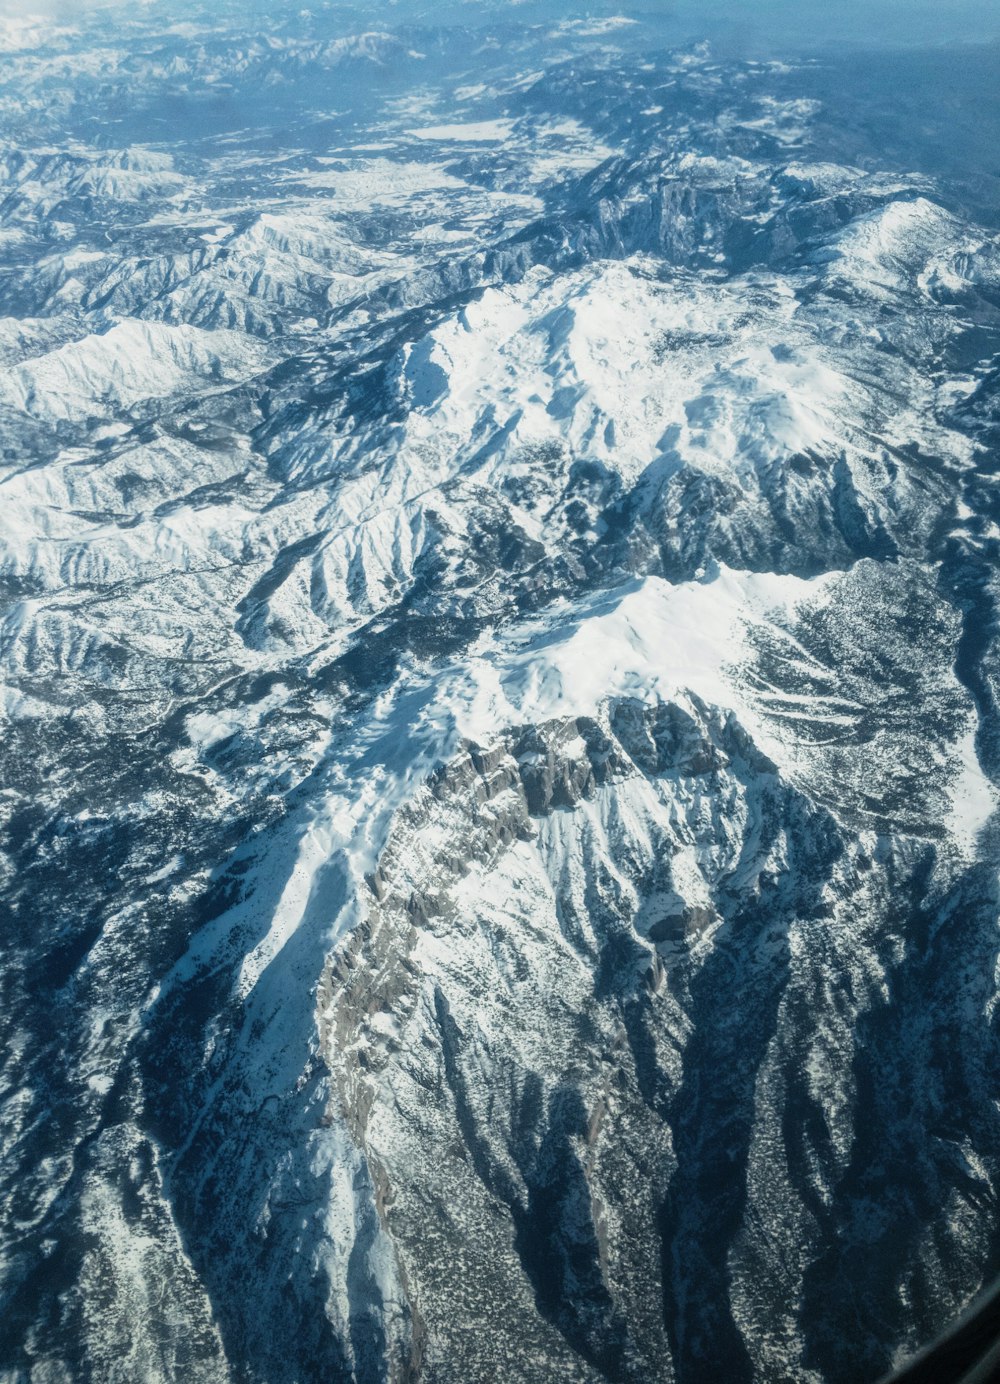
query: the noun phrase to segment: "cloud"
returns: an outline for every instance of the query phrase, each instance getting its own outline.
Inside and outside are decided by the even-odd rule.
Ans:
[[[0,53],[22,51],[58,43],[79,33],[78,21],[99,13],[116,10],[146,8],[155,0],[0,0]]]
[[[54,16],[37,13],[12,14],[5,12],[0,14],[0,53],[17,52],[42,47],[71,36],[77,32],[74,28],[60,24]]]

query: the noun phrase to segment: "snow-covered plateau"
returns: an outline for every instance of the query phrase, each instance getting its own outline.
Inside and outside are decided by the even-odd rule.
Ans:
[[[501,4],[288,7],[154,0],[0,18],[0,1381],[4,1384],[550,1384],[870,1384],[941,1331],[1000,1270],[1000,458],[1000,50],[969,45],[958,91],[949,49],[756,57],[733,44],[672,42],[667,19],[609,5]]]

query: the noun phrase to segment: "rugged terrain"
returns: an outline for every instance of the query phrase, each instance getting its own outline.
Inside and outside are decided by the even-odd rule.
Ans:
[[[74,20],[0,19],[0,1034],[0,1377],[9,1384],[555,1380],[861,1384],[931,1338],[1000,1270],[997,793],[1000,788],[1000,113],[997,48],[942,49],[773,58],[673,40],[667,21],[551,5],[427,11],[409,0],[384,17],[332,6],[255,16],[253,4],[102,9]]]

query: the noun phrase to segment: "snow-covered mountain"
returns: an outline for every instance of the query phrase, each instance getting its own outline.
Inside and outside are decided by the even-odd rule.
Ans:
[[[765,59],[668,42],[667,21],[597,6],[585,21],[557,5],[428,7],[408,2],[388,22],[338,6],[260,16],[252,5],[111,7],[0,23],[0,1052],[0,1376],[5,1382],[674,1381],[678,1384],[872,1381],[934,1335],[1000,1270],[998,996],[1000,182],[970,131],[997,124],[995,48],[963,49],[965,88],[953,88],[953,51]],[[906,115],[947,89],[948,117]]]

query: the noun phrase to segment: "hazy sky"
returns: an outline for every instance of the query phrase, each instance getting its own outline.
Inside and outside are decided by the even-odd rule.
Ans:
[[[723,22],[735,32],[761,36],[772,42],[791,41],[796,43],[817,41],[948,42],[1000,37],[1000,0],[859,0],[672,0],[668,7],[680,22],[694,29],[707,22],[713,25]],[[641,7],[654,12],[658,7],[653,3]]]
[[[502,11],[525,21],[618,14],[644,18],[669,39],[716,36],[732,46],[777,48],[839,42],[870,43],[937,43],[1000,39],[1000,0],[631,0],[441,0],[306,0],[243,0],[240,10],[260,15],[263,25],[267,15],[303,9],[353,11],[353,17],[374,26],[410,18],[438,21],[494,16]],[[79,20],[86,11],[120,9],[123,14],[154,11],[157,16],[183,16],[195,9],[212,14],[214,0],[0,0],[0,21],[36,16],[56,17],[64,24]],[[231,0],[216,0],[219,9],[232,8]]]

